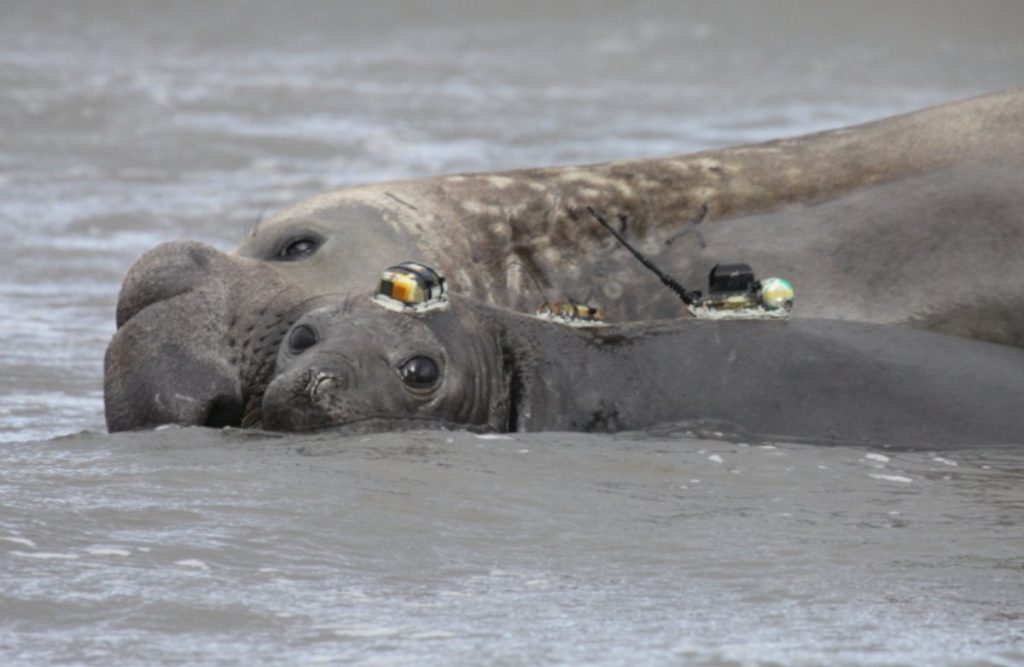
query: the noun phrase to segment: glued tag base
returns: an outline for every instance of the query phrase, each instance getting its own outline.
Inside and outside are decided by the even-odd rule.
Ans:
[[[785,320],[790,316],[790,310],[786,308],[781,308],[769,310],[762,307],[725,309],[720,309],[691,305],[686,308],[691,314],[700,319],[718,320],[751,319]]]
[[[389,310],[396,312],[419,314],[436,310],[443,310],[448,308],[449,302],[446,296],[436,297],[432,300],[417,304],[408,304],[404,302],[382,294],[377,294],[371,297],[371,301]]]

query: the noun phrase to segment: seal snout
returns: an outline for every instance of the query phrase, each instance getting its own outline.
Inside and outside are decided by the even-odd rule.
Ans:
[[[119,295],[116,312],[116,324],[118,329],[147,307],[199,288],[216,289],[222,286],[216,284],[222,264],[226,263],[227,257],[211,246],[196,241],[175,241],[161,244],[141,257],[129,270]]]
[[[343,375],[340,376],[335,374],[315,370],[311,370],[307,386],[306,392],[311,401],[315,402],[324,397],[338,391],[344,391],[348,386],[347,378]]]
[[[352,387],[352,380],[347,368],[339,368],[335,363],[329,370],[319,367],[312,367],[306,373],[305,385],[302,393],[308,400],[310,404],[324,411],[328,411],[341,399],[342,395]]]
[[[117,330],[107,349],[104,374],[104,400],[108,428],[111,432],[147,428],[167,423],[220,427],[239,424],[242,416],[243,394],[239,369],[232,363],[230,347],[222,336],[225,325],[228,286],[221,280],[231,259],[213,247],[193,241],[163,243],[144,255],[129,269],[118,299],[116,316]]]

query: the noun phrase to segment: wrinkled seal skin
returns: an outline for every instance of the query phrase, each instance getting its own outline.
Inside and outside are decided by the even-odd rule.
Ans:
[[[804,440],[825,444],[870,444],[912,449],[1024,443],[1024,421],[1017,416],[1024,397],[1024,350],[899,327],[832,320],[677,320],[574,329],[454,296],[448,308],[419,314],[388,311],[364,297],[342,306],[317,308],[296,322],[316,333],[317,343],[295,350],[288,340],[278,352],[277,375],[264,395],[264,427],[292,432],[334,426],[382,429],[444,425],[483,431],[562,431],[613,432],[680,423],[765,439]],[[425,356],[436,361],[441,379],[427,388],[406,386],[398,371],[407,359]]]
[[[168,242],[143,255],[127,273],[117,306],[117,327],[104,362],[106,418],[111,432],[168,423],[220,425],[243,423],[243,414],[258,407],[282,336],[297,316],[332,295],[363,292],[396,257],[430,262],[485,303],[531,312],[544,297],[598,302],[614,320],[679,317],[681,304],[605,234],[586,211],[592,205],[620,224],[627,237],[690,287],[700,287],[711,265],[719,261],[748,261],[760,274],[791,277],[799,292],[798,314],[907,324],[1019,345],[1024,344],[1024,328],[1018,326],[1024,285],[1022,262],[1007,262],[1022,252],[1020,217],[1024,154],[1024,91],[1011,91],[954,103],[855,127],[774,142],[664,159],[626,161],[587,166],[447,176],[350,188],[302,202],[257,225],[231,254],[191,241]],[[966,250],[943,238],[967,242]]]

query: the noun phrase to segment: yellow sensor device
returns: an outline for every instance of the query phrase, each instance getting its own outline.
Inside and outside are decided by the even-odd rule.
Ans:
[[[444,278],[438,271],[421,263],[409,261],[386,269],[381,276],[374,299],[380,304],[390,308],[402,310],[406,309],[425,310],[445,304],[447,300],[447,291]]]

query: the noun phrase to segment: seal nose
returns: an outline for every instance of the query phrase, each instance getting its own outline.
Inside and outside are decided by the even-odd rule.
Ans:
[[[332,407],[349,385],[344,373],[340,374],[333,369],[327,370],[315,366],[290,370],[276,377],[270,384],[262,400],[262,424],[265,429],[276,431],[307,430],[331,423],[327,417]]]
[[[230,258],[204,243],[180,241],[162,244],[141,257],[127,273],[117,305],[117,330],[106,352],[104,379],[104,397],[108,429],[112,432],[154,427],[165,423],[217,426],[241,424],[243,405],[241,375],[226,334],[234,303],[226,281],[233,276]]]
[[[183,294],[209,283],[216,271],[227,259],[225,254],[206,244],[193,241],[174,241],[161,244],[140,257],[129,270],[124,280],[118,299],[116,314],[116,322],[118,329],[148,306]]]
[[[124,373],[112,372],[108,354],[108,372],[105,387],[106,417],[110,432],[151,428],[168,423],[217,427],[241,424],[243,409],[243,399],[239,380],[231,367],[214,359],[198,357],[182,349],[166,343],[160,346],[159,353],[147,358],[146,373]],[[116,336],[110,348],[116,354],[124,353],[130,346]]]
[[[306,391],[310,401],[314,404],[321,405],[327,404],[340,392],[346,391],[349,386],[348,378],[346,373],[323,372],[314,368],[310,370]]]

